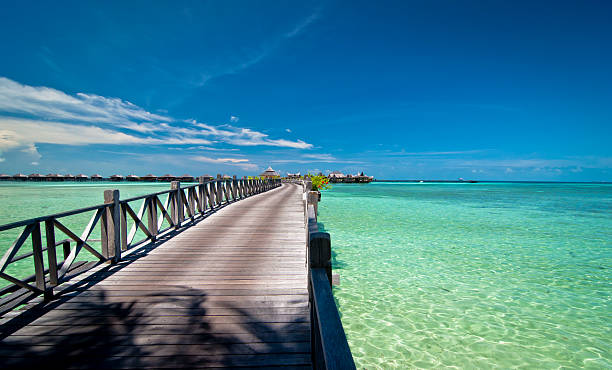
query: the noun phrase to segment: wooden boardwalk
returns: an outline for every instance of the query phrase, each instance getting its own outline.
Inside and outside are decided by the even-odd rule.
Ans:
[[[306,236],[302,185],[284,184],[283,186],[224,207],[193,226],[126,256],[116,265],[104,265],[78,277],[72,287],[63,291],[59,298],[45,304],[40,297],[27,312],[18,316],[15,311],[3,320],[0,348],[0,368],[40,365],[49,368],[175,368],[269,366],[287,365],[298,368],[311,366],[310,322],[308,300],[306,254]]]

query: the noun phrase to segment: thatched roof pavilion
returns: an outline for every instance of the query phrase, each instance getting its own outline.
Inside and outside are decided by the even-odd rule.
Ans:
[[[0,174],[0,180],[9,180],[13,177],[7,174]]]
[[[34,173],[29,175],[28,176],[28,180],[35,181],[42,181],[46,179],[46,176],[44,176],[38,173]]]
[[[20,173],[13,175],[13,179],[15,180],[19,180],[23,181],[28,179],[28,176],[24,174]]]
[[[140,180],[139,176],[131,174],[127,176],[126,175],[126,180],[129,181],[138,181]]]
[[[274,170],[270,167],[268,167],[265,171],[260,174],[260,177],[272,178],[281,176],[279,174],[279,173]]]
[[[178,177],[179,182],[180,181],[189,182],[194,182],[195,180],[196,179],[192,176],[188,174],[183,174],[182,176]]]
[[[110,175],[110,180],[113,181],[121,181],[125,178],[121,175],[116,174],[111,176]]]
[[[56,174],[48,174],[46,175],[46,179],[49,181],[64,181],[64,176],[58,173],[54,173]]]
[[[90,177],[92,181],[99,181],[103,180],[103,177],[102,176],[98,174],[93,174],[95,175],[91,175],[91,177]]]
[[[84,181],[88,179],[88,176],[84,174],[78,174],[75,176],[75,180],[80,181]]]
[[[157,176],[155,176],[151,174],[148,174],[139,178],[141,179],[139,180],[149,182],[153,182],[157,181]]]
[[[170,174],[166,174],[161,176],[157,179],[160,181],[166,181],[164,182],[175,181],[177,177]]]

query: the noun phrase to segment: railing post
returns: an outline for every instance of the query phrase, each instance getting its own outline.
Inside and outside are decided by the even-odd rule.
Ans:
[[[217,198],[217,202],[218,206],[222,205],[223,201],[223,191],[222,189],[223,185],[222,180],[222,176],[221,174],[217,174],[216,187],[217,192],[216,196]]]
[[[65,261],[69,256],[71,251],[70,246],[70,242],[69,240],[65,240],[62,244],[63,256]]]
[[[128,237],[127,222],[127,213],[126,206],[127,205],[123,204],[120,207],[120,224],[121,246],[121,250],[123,251],[127,251],[127,241]],[[157,205],[153,203],[153,207],[157,207]]]
[[[198,179],[198,184],[199,182],[198,189],[198,209],[201,214],[205,213],[206,207],[206,200],[204,178],[203,176],[199,176]]]
[[[52,288],[58,285],[58,280],[57,257],[56,252],[55,231],[54,233],[55,228],[54,224],[53,219],[49,219],[45,221],[45,231],[46,237],[47,251],[49,270],[49,275],[50,295],[53,295]]]
[[[309,248],[310,268],[324,268],[326,271],[330,286],[332,285],[332,276],[331,253],[331,245],[330,234],[325,232],[311,232],[309,235]]]
[[[158,220],[157,205],[154,197],[148,197],[146,201],[148,202],[147,212],[148,226],[148,230],[151,235],[151,241],[155,241],[157,237],[158,233]]]
[[[121,260],[120,217],[120,195],[119,190],[116,189],[112,190],[104,190],[104,203],[108,205],[103,212],[105,212],[105,216],[102,221],[102,252],[105,257],[111,259],[111,263],[116,263]]]
[[[180,192],[181,192],[180,187],[180,181],[171,181],[171,190],[174,190],[173,194],[172,211],[172,218],[175,225],[175,229],[179,228],[183,220],[183,213],[182,198]]]
[[[318,217],[318,199],[319,193],[316,191],[309,191],[307,194],[307,198],[308,204],[312,204],[314,208],[315,217]]]
[[[33,229],[31,233],[31,237],[33,250],[33,255],[35,271],[35,281],[36,287],[42,291],[45,295],[45,299],[50,298],[46,289],[44,270],[45,270],[44,265],[41,234],[40,223],[36,222]]]
[[[232,195],[235,202],[237,199],[237,179],[236,175],[233,175],[232,182]]]
[[[191,221],[193,222],[195,218],[196,214],[196,205],[195,188],[190,186],[187,190],[187,194],[188,206],[191,213]]]

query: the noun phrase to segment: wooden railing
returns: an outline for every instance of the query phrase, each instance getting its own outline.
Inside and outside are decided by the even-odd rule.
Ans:
[[[122,253],[141,245],[154,242],[161,236],[173,230],[188,226],[226,204],[272,189],[281,185],[280,179],[250,179],[222,178],[219,174],[215,180],[205,181],[201,177],[198,184],[182,187],[179,182],[171,182],[171,190],[120,200],[119,190],[108,190],[104,192],[104,204],[21,221],[0,226],[0,233],[20,231],[19,235],[6,252],[0,261],[0,277],[11,284],[0,290],[0,316],[33,298],[42,294],[47,300],[52,298],[56,287],[69,278],[101,263],[107,262],[116,263],[121,260]],[[10,264],[32,258],[34,274],[26,278],[20,278],[6,272]],[[79,235],[63,223],[64,218],[89,212],[93,214],[88,224]],[[94,261],[77,261],[77,257],[84,249],[94,257]],[[25,248],[27,239],[31,240],[32,250],[19,255],[20,250]],[[100,230],[101,239],[91,239],[97,226]],[[60,232],[68,238],[58,241],[56,240],[56,231]],[[142,201],[138,212],[129,203]],[[63,258],[58,257],[56,249],[61,245]],[[139,230],[145,237],[140,240],[135,240]],[[100,251],[93,247],[94,242],[100,242]],[[43,244],[42,229],[46,233]],[[44,260],[45,251],[47,259],[46,267]],[[168,222],[165,228],[164,221]]]
[[[311,324],[311,344],[313,367],[317,369],[356,369],[352,356],[334,299],[332,289],[331,239],[329,233],[319,231],[317,220],[317,211],[318,193],[310,191],[312,184],[308,181],[304,181],[305,199],[305,217],[307,224],[307,239],[308,243],[307,256],[309,271],[309,285]]]

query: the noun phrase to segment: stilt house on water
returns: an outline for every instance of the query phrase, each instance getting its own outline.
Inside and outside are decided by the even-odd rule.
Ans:
[[[274,170],[270,167],[268,167],[265,171],[260,174],[259,176],[265,178],[275,178],[280,177],[279,173]]]
[[[366,176],[363,172],[353,175],[350,174],[346,175],[341,172],[337,171],[332,171],[328,176],[330,183],[368,183],[373,181],[373,176]]]

